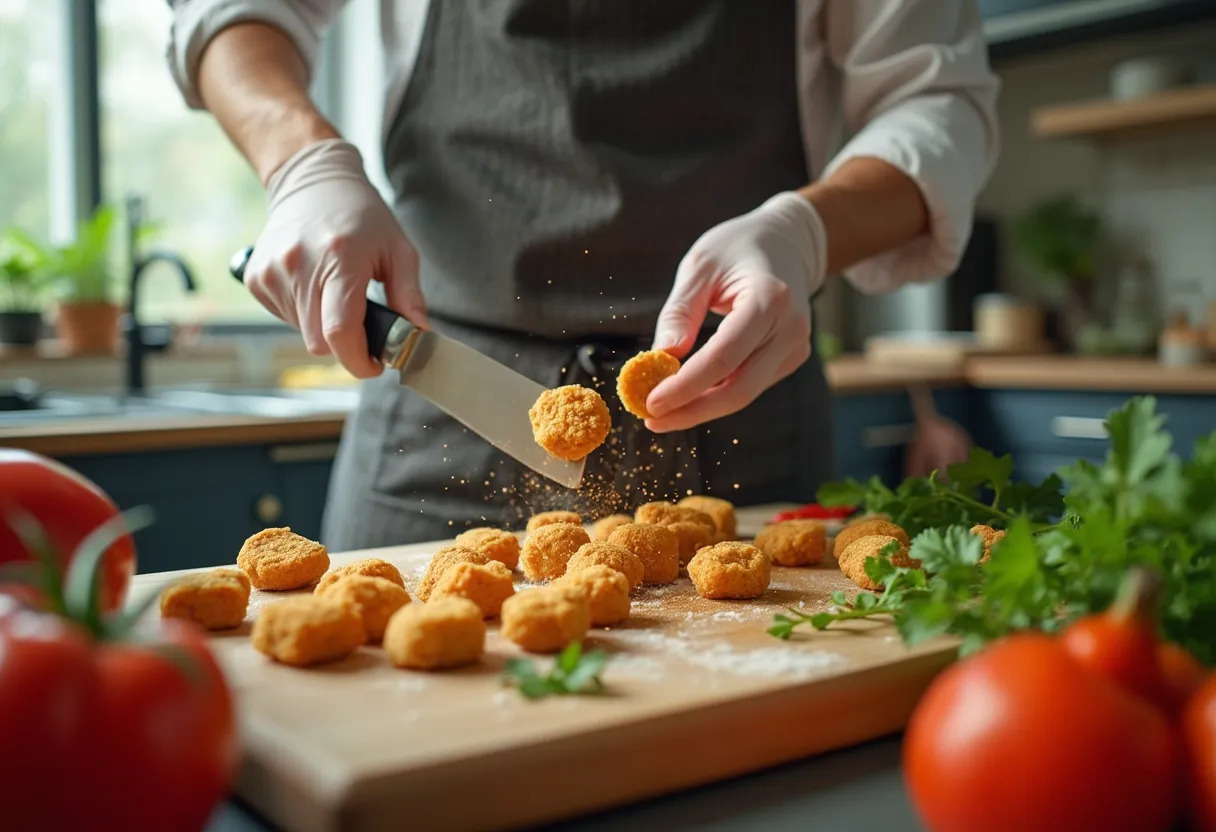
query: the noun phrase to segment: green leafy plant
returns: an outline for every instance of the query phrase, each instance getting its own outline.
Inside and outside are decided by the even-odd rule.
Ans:
[[[0,232],[0,311],[19,312],[37,312],[41,310],[45,286],[45,270],[50,254],[35,239],[21,229],[13,227]]]
[[[74,242],[54,247],[48,265],[48,269],[58,296],[63,302],[71,303],[113,302],[113,259],[111,242],[116,213],[111,206],[100,206],[91,216],[81,222]]]
[[[549,696],[585,693],[596,694],[605,690],[600,676],[608,660],[607,653],[597,649],[583,653],[581,642],[573,642],[560,653],[547,675],[541,675],[532,661],[520,658],[511,658],[506,664],[503,675],[504,684],[516,687],[524,697],[535,700]]]
[[[1163,576],[1163,601],[1159,622],[1164,636],[1183,645],[1208,665],[1216,662],[1216,443],[1216,432],[1196,443],[1191,460],[1184,462],[1173,452],[1173,442],[1153,397],[1136,397],[1107,416],[1109,447],[1102,465],[1081,459],[1037,485],[1011,482],[1012,462],[977,450],[966,464],[949,469],[949,485],[934,477],[908,480],[892,491],[878,482],[848,482],[823,488],[819,502],[862,506],[886,513],[913,535],[909,555],[921,562],[921,569],[896,568],[885,553],[867,560],[866,572],[884,591],[833,596],[834,610],[810,615],[793,610],[775,618],[769,633],[787,639],[803,623],[821,630],[839,621],[890,614],[903,639],[910,645],[943,634],[960,636],[964,653],[1015,630],[1057,631],[1079,616],[1108,608],[1128,570],[1147,566]],[[969,528],[977,522],[1005,528],[1006,536],[992,547],[990,560],[981,564],[982,542]]]
[[[1089,283],[1095,277],[1095,256],[1101,233],[1101,222],[1097,214],[1083,207],[1074,197],[1066,196],[1049,200],[1037,206],[1014,224],[1014,239],[1023,256],[1047,279],[1067,283]]]

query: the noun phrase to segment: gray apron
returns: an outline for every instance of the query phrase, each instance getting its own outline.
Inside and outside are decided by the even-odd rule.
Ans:
[[[435,327],[547,386],[576,383],[598,388],[613,410],[613,434],[589,459],[584,487],[574,493],[535,476],[386,375],[364,383],[360,405],[344,430],[324,520],[324,542],[338,551],[447,537],[475,524],[518,527],[535,511],[568,507],[593,517],[691,493],[717,494],[739,503],[813,499],[816,486],[832,473],[830,397],[819,362],[814,358],[743,411],[692,430],[656,436],[618,407],[615,376],[624,360],[646,347],[681,257],[703,231],[807,180],[796,101],[794,4],[691,0],[445,0],[432,3],[417,65],[385,141],[386,170],[397,196],[393,209],[421,256],[421,283]]]

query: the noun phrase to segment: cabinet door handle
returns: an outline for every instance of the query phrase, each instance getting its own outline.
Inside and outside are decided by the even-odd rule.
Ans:
[[[262,494],[254,503],[254,514],[258,521],[268,525],[279,521],[283,513],[283,506],[281,500],[273,494]]]
[[[320,443],[302,443],[271,446],[268,451],[269,458],[274,463],[285,463],[322,461],[334,459],[339,446],[337,442],[322,442]]]
[[[1051,427],[1052,433],[1056,438],[1098,440],[1106,440],[1108,436],[1104,418],[1094,417],[1056,416],[1052,418]]]
[[[884,425],[865,428],[862,433],[862,445],[868,449],[875,449],[906,446],[911,442],[915,434],[915,425]]]

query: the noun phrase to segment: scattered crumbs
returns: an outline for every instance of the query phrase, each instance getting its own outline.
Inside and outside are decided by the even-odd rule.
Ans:
[[[492,696],[492,701],[495,706],[501,708],[513,705],[518,697],[518,694],[512,692],[507,690],[499,690]]]
[[[605,669],[605,679],[610,682],[622,677],[626,677],[651,682],[657,682],[662,680],[666,674],[665,666],[661,661],[653,657],[627,654],[614,654]]]
[[[707,644],[689,639],[682,630],[675,637],[651,630],[623,630],[615,631],[614,636],[631,648],[674,655],[697,667],[713,671],[721,671],[744,677],[788,677],[803,678],[815,676],[845,661],[841,655],[822,650],[812,650],[800,645],[791,644],[755,649],[736,649],[724,640]],[[620,657],[615,656],[609,666],[618,661]]]
[[[710,619],[714,621],[736,621],[741,622],[749,619],[742,610],[727,609],[711,614]]]

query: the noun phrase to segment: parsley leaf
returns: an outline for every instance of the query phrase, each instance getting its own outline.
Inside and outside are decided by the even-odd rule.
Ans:
[[[608,661],[608,655],[602,650],[597,649],[583,653],[581,642],[572,642],[556,658],[548,674],[542,676],[531,660],[516,657],[508,660],[503,671],[502,679],[504,684],[516,687],[523,696],[529,699],[540,699],[548,696],[584,693],[601,693],[605,688],[600,677]]]

